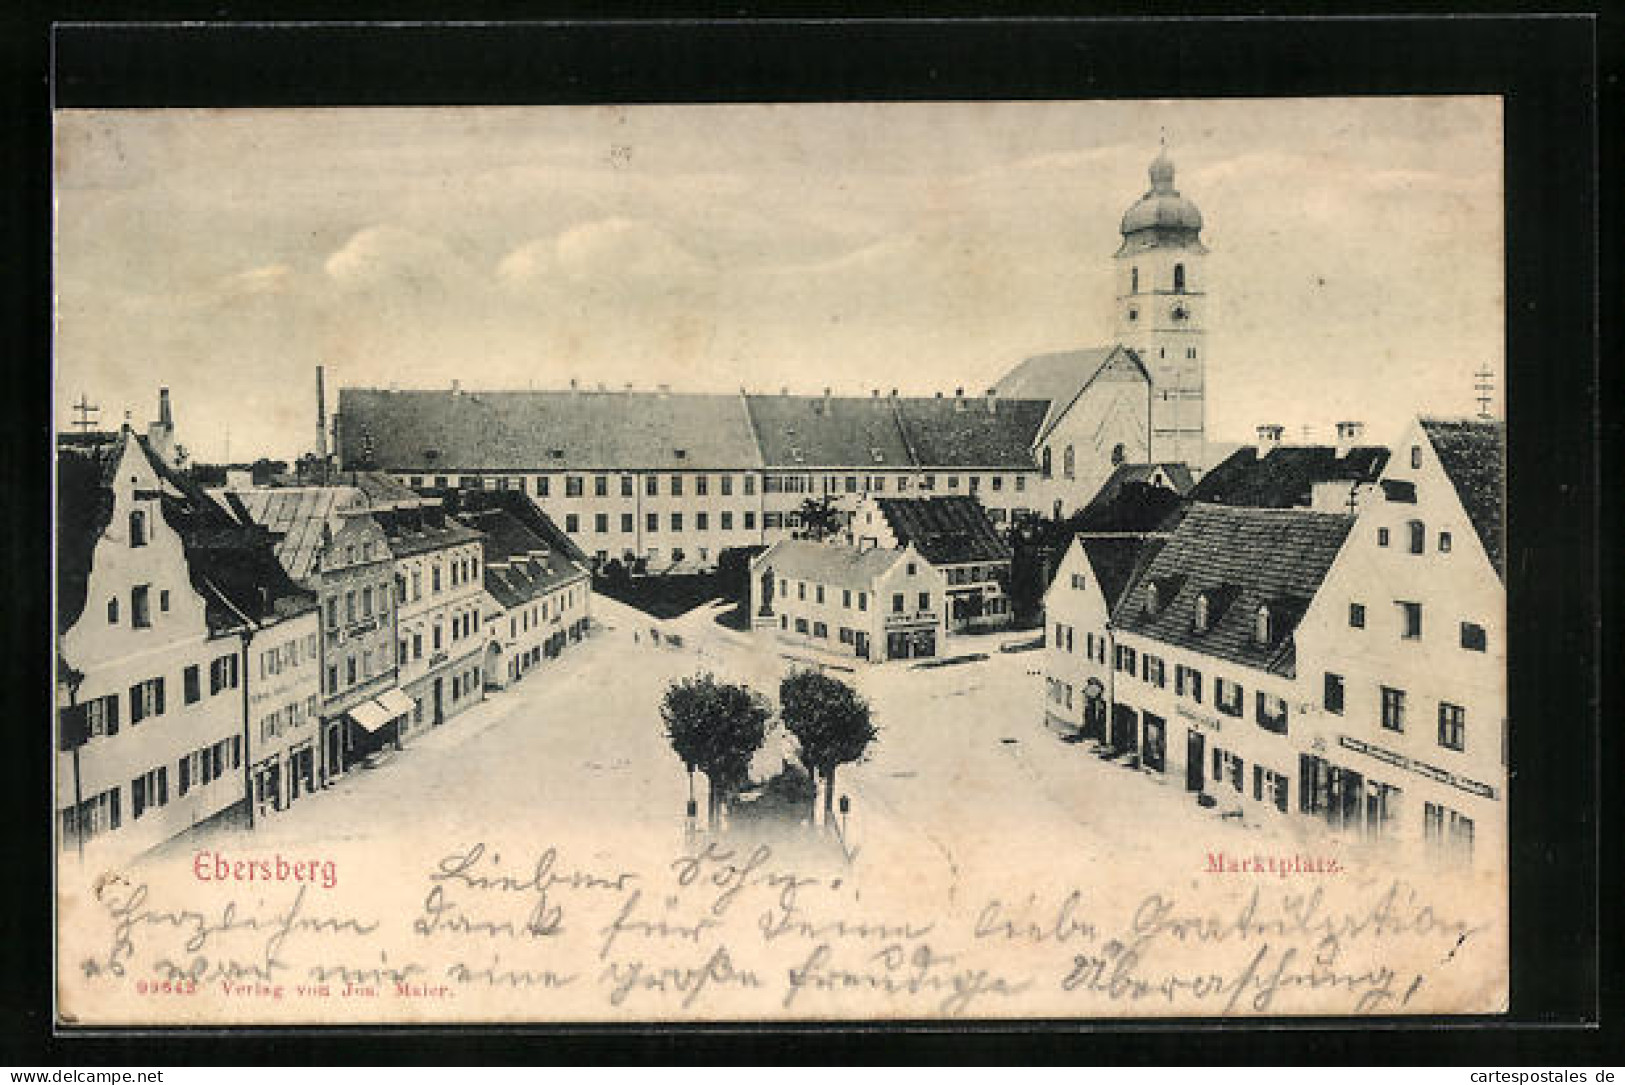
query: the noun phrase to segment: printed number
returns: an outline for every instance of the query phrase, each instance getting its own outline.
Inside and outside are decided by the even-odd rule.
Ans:
[[[196,993],[196,986],[195,981],[188,979],[178,980],[150,981],[144,980],[137,980],[137,990],[139,994],[168,994],[191,995]]]

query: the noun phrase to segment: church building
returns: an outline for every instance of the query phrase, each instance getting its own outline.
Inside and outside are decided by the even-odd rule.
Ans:
[[[1174,167],[1164,150],[1149,166],[1150,188],[1124,213],[1116,262],[1115,341],[1104,346],[1042,354],[1022,361],[984,393],[908,397],[873,389],[867,396],[734,394],[593,390],[499,391],[342,388],[334,427],[342,469],[381,470],[414,489],[516,489],[528,494],[589,556],[642,560],[655,570],[686,563],[706,567],[727,547],[768,544],[795,535],[806,500],[825,497],[847,514],[862,496],[975,496],[996,526],[1032,515],[1065,516],[1086,506],[1119,465],[1181,463],[1198,473],[1205,464],[1203,243],[1201,212],[1174,187]]]

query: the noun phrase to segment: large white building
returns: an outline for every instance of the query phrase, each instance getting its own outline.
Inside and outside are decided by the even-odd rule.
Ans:
[[[1116,342],[1100,347],[1038,355],[1017,365],[990,389],[913,398],[875,388],[870,395],[700,394],[579,387],[550,391],[411,390],[342,388],[336,420],[336,445],[343,468],[380,469],[413,488],[517,489],[534,498],[584,552],[599,560],[634,557],[663,568],[676,561],[709,566],[726,547],[769,544],[795,531],[803,501],[820,497],[968,495],[978,497],[996,525],[1026,513],[1065,514],[1085,506],[1117,464],[1181,460],[1199,472],[1205,465],[1205,277],[1200,212],[1173,188],[1173,166],[1164,152],[1151,164],[1151,188],[1123,215],[1117,263]]]
[[[265,532],[235,519],[172,469],[148,442],[127,429],[102,444],[79,451],[59,450],[57,487],[58,723],[56,802],[61,845],[91,861],[112,863],[155,846],[203,822],[240,810],[246,797],[244,760],[253,756],[248,714],[258,708],[250,693],[254,646],[307,635],[315,600],[282,573]],[[306,704],[315,688],[310,670],[274,693],[280,704]]]

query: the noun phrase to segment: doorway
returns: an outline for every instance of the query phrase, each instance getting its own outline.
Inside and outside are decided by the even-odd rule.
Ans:
[[[433,709],[432,726],[440,726],[444,720],[443,698],[444,690],[444,681],[443,677],[436,677],[433,682],[432,693]]]

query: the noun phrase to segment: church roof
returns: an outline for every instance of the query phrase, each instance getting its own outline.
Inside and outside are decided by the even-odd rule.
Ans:
[[[1353,516],[1292,509],[1236,508],[1196,503],[1172,535],[1139,572],[1112,612],[1116,627],[1195,652],[1277,674],[1292,674],[1296,663],[1292,635],[1351,529]],[[1262,645],[1255,639],[1255,620],[1261,606],[1270,609],[1272,638]],[[1195,625],[1196,600],[1206,595],[1210,623],[1204,631]]]
[[[1119,344],[1042,354],[1025,359],[998,381],[994,388],[1000,398],[1048,400],[1048,408],[1036,438],[1042,439],[1078,398],[1096,379],[1109,364],[1120,357],[1126,357],[1150,384],[1150,378],[1133,350]]]
[[[1496,420],[1423,417],[1421,424],[1457,494],[1489,559],[1504,580],[1504,463],[1503,458],[1504,424]]]

